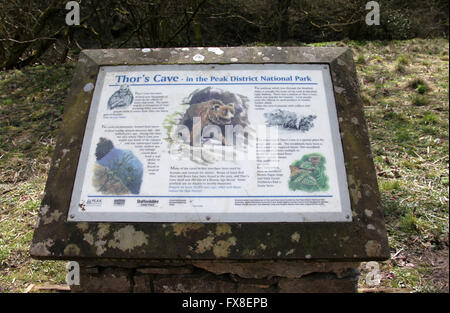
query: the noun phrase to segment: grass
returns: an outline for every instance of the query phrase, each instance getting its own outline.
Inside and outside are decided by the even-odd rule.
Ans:
[[[31,260],[28,252],[34,225],[45,183],[63,109],[63,102],[70,83],[73,70],[73,66],[69,64],[56,67],[37,66],[24,69],[0,72],[0,232],[0,292],[18,292],[23,291],[31,284],[50,284],[63,283],[65,275],[64,262],[41,261]]]
[[[363,64],[366,63],[366,59],[365,61],[364,55],[360,54],[355,61],[355,63],[359,64]]]
[[[393,41],[378,45],[370,42],[363,46],[350,43],[355,55],[362,55],[367,63],[357,65],[364,105],[379,183],[392,253],[392,259],[381,264],[382,280],[380,288],[399,288],[417,292],[448,292],[448,200],[449,196],[448,179],[449,174],[448,135],[448,58],[441,58],[448,55],[448,40],[426,40],[416,39],[407,41]],[[364,280],[366,272],[363,268],[359,287],[367,287]],[[379,57],[384,58],[381,67]]]
[[[410,61],[408,57],[409,56],[404,55],[400,55],[397,59],[397,63],[398,65],[402,65],[406,66],[409,65]]]
[[[413,105],[418,106],[425,106],[429,104],[430,102],[430,101],[426,96],[420,95],[414,95],[411,101]]]
[[[448,292],[448,228],[449,214],[448,210],[449,188],[448,79],[448,39],[415,39],[406,41],[338,42],[314,44],[325,46],[350,46],[354,53],[363,101],[386,221],[391,251],[391,260],[380,263],[381,275],[381,284],[378,289],[419,292]],[[19,70],[0,71],[0,292],[22,292],[31,284],[64,284],[65,262],[32,260],[28,253],[30,241],[61,119],[63,104],[73,73],[73,64],[49,67],[40,65]],[[365,285],[366,269],[362,263],[360,288],[372,288]]]

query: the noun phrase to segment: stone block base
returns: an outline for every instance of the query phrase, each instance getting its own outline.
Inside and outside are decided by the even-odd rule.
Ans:
[[[260,261],[249,261],[245,262],[227,261],[141,261],[132,262],[123,260],[107,260],[96,262],[80,262],[80,285],[71,287],[72,292],[89,292],[180,293],[312,293],[356,293],[359,274],[359,263],[351,262]]]

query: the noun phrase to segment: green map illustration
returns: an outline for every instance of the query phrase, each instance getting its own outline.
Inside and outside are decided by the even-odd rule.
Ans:
[[[325,157],[318,153],[312,153],[303,156],[300,160],[297,160],[290,165],[290,172],[289,189],[294,191],[299,190],[311,192],[318,191],[327,191],[329,188],[328,181],[328,177],[325,172],[326,170],[325,165],[326,161]]]

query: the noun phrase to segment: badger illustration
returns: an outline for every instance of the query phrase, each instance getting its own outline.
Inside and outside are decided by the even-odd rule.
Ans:
[[[189,100],[189,105],[196,104],[215,99],[221,101],[227,105],[233,106],[235,112],[230,124],[235,125],[248,126],[247,107],[242,96],[238,95],[234,93],[217,88],[209,87],[203,88],[205,89],[197,90],[191,94]]]
[[[198,117],[200,119],[202,132],[207,125],[216,125],[221,129],[220,140],[222,144],[226,144],[225,139],[225,129],[227,124],[232,126],[239,125],[244,128],[249,125],[247,115],[247,108],[241,97],[233,93],[219,89],[210,87],[209,87],[196,91],[190,95],[188,102],[189,106],[184,115],[180,121],[180,124],[187,126],[191,134],[191,146],[193,143],[193,129],[194,117]],[[196,134],[199,136],[202,134]]]

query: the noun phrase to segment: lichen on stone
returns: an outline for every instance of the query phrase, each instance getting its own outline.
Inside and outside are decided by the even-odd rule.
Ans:
[[[105,223],[100,223],[99,225],[98,223],[98,228],[97,237],[100,239],[104,238],[105,236],[109,234],[110,230],[109,231],[110,225],[111,224]]]
[[[226,240],[221,240],[216,243],[213,248],[213,252],[214,254],[217,258],[228,257],[228,256],[230,252],[230,248],[231,246],[235,246],[237,241],[235,237],[231,237]]]
[[[80,253],[80,248],[75,244],[69,244],[65,247],[64,251],[64,255],[67,256],[78,256]]]
[[[216,229],[216,235],[218,236],[226,234],[231,234],[231,226],[228,224],[217,224]]]
[[[296,232],[292,234],[291,237],[291,241],[294,242],[298,243],[300,239],[300,234],[297,232]]]
[[[94,243],[94,239],[93,235],[89,233],[85,233],[83,239],[85,241],[91,245],[95,244]]]
[[[371,257],[372,256],[376,256],[380,255],[381,251],[381,246],[377,241],[373,240],[369,240],[365,245],[365,249],[367,256]]]
[[[211,250],[212,246],[213,246],[214,238],[213,236],[209,236],[205,238],[197,241],[197,246],[195,252],[199,254],[201,254]]]
[[[148,244],[148,235],[141,231],[136,231],[133,225],[128,225],[114,232],[114,239],[108,241],[108,247],[112,248],[116,248],[125,251],[131,251],[135,248],[143,245]]]
[[[76,227],[82,231],[87,231],[89,227],[89,224],[86,222],[80,222],[76,224]]]
[[[173,223],[172,226],[175,236],[179,236],[182,235],[187,238],[188,232],[195,230],[197,230],[205,226],[203,225],[205,224],[197,223]]]
[[[43,215],[41,219],[44,225],[45,224],[49,224],[53,222],[57,222],[63,213],[58,210],[54,210],[48,217],[44,215]]]
[[[43,256],[47,256],[51,255],[51,252],[47,249],[52,246],[53,246],[54,242],[52,239],[47,239],[47,240],[33,244],[30,251],[32,255]]]

